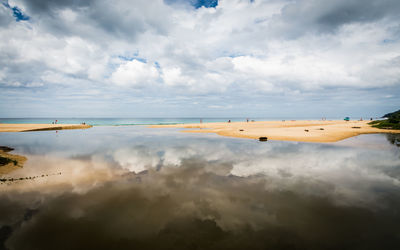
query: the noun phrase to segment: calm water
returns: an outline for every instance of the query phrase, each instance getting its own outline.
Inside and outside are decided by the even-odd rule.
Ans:
[[[220,137],[212,134],[185,134],[176,129],[150,129],[143,126],[102,126],[84,130],[47,131],[24,133],[0,133],[0,144],[15,147],[15,153],[27,156],[28,160],[23,169],[17,170],[1,178],[22,178],[39,175],[36,179],[10,182],[0,184],[0,248],[17,249],[398,249],[400,242],[400,149],[394,145],[396,138],[383,135],[362,135],[338,143],[326,144],[300,143],[275,141],[263,142],[252,140]]]

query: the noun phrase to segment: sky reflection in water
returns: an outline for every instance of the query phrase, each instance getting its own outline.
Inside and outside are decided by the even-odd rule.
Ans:
[[[62,172],[63,174],[0,185],[0,247],[12,249],[115,249],[119,248],[156,249],[280,249],[286,248],[311,249],[396,249],[400,242],[400,149],[391,144],[384,135],[364,135],[333,144],[318,144],[271,141],[262,143],[257,141],[221,137],[211,134],[186,134],[174,129],[149,129],[138,126],[125,127],[97,127],[87,130],[56,131],[24,133],[0,133],[0,144],[15,147],[15,152],[29,157],[25,167],[6,176],[15,178]]]

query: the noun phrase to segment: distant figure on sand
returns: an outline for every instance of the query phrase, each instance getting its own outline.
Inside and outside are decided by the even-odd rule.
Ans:
[[[228,123],[231,123],[231,120],[228,120]]]

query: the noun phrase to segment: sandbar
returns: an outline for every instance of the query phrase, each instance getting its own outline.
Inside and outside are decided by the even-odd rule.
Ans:
[[[242,138],[257,139],[261,137],[266,137],[270,140],[292,141],[303,142],[316,142],[321,143],[336,142],[344,139],[362,134],[387,133],[400,133],[400,130],[381,129],[372,127],[368,124],[371,121],[354,121],[332,120],[287,120],[283,121],[232,122],[185,124],[167,125],[154,125],[148,127],[155,128],[182,128],[191,130],[182,130],[182,132],[197,133],[214,133],[223,136]]]
[[[92,125],[82,124],[0,124],[0,132],[20,132],[39,131],[54,130],[73,129],[86,129],[92,127]]]

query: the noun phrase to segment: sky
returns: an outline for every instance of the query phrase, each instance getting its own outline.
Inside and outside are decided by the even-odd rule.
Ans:
[[[375,117],[400,109],[400,1],[396,0],[168,0],[85,0],[0,0],[0,117],[233,117],[308,118],[333,117]]]

